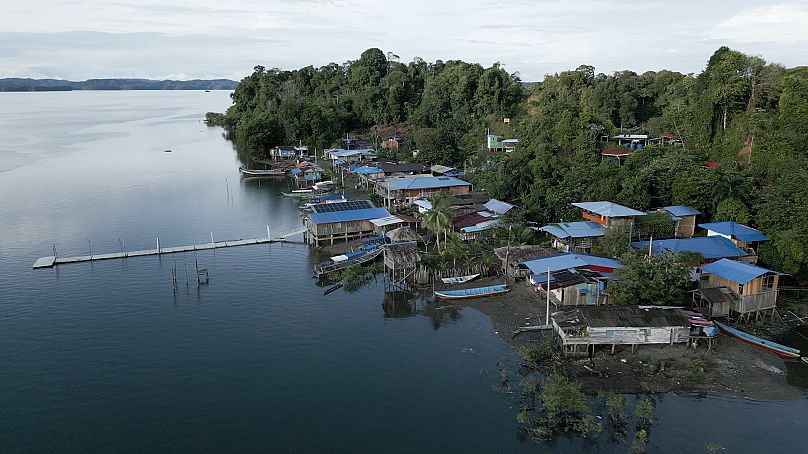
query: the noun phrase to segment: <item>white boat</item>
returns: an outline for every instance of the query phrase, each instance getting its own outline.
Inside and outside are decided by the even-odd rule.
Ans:
[[[283,196],[284,195],[288,197],[308,197],[312,195],[314,190],[310,189],[300,189],[298,190],[294,190],[290,192],[292,193],[282,192]]]
[[[474,274],[472,275],[468,275],[464,276],[454,277],[441,278],[441,281],[445,284],[460,284],[465,283],[477,278],[481,274]]]

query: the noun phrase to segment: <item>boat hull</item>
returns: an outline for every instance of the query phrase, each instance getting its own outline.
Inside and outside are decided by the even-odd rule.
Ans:
[[[441,291],[435,291],[434,294],[438,298],[450,300],[461,299],[466,299],[493,296],[509,292],[511,289],[503,285],[502,286],[498,286],[478,288],[459,290]]]
[[[749,344],[770,352],[784,358],[796,359],[800,357],[800,351],[786,346],[769,341],[764,340],[755,336],[725,325],[719,322],[714,322],[724,333],[736,339]]]
[[[445,284],[460,284],[468,282],[477,278],[480,274],[472,274],[474,275],[461,276],[457,277],[441,278],[441,281]]]

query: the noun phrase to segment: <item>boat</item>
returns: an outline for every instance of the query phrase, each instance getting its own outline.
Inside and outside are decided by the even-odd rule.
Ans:
[[[313,190],[311,189],[302,189],[298,190],[294,190],[290,192],[292,193],[282,192],[282,194],[288,197],[309,197],[313,194]]]
[[[268,177],[281,176],[281,177],[285,175],[285,170],[281,169],[255,170],[242,167],[239,167],[239,171],[240,171],[242,175],[250,177]]]
[[[343,287],[344,284],[341,282],[325,290],[323,294],[324,296],[329,294]]]
[[[164,152],[166,153],[170,153],[173,151],[170,149],[165,149]]]
[[[331,273],[345,269],[356,264],[364,264],[372,261],[381,255],[383,248],[379,247],[369,250],[363,250],[342,255],[333,257],[328,261],[319,264],[314,267],[314,277],[321,278]]]
[[[770,341],[758,337],[731,327],[720,322],[714,321],[715,324],[724,332],[730,336],[747,343],[768,351],[784,358],[800,358],[800,350],[789,347]]]
[[[481,274],[473,274],[471,275],[461,276],[457,277],[453,277],[441,278],[441,281],[445,284],[460,284],[468,282],[478,277]]]
[[[456,290],[451,290],[435,291],[434,293],[438,298],[447,299],[463,299],[481,297],[491,296],[506,293],[510,291],[510,288],[504,284],[498,285]]]

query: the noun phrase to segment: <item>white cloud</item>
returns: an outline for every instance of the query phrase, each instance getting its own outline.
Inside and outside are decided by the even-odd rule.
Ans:
[[[808,41],[808,6],[796,4],[780,4],[748,9],[741,11],[727,19],[720,22],[713,28],[706,33],[707,38],[729,40],[740,43],[768,43],[791,44]]]
[[[406,3],[390,0],[233,0],[227,3],[216,0],[4,0],[0,20],[0,76],[22,74],[48,76],[61,75],[75,79],[94,77],[161,77],[172,74],[189,78],[217,76],[239,79],[258,64],[270,67],[293,68],[356,59],[365,48],[376,47],[397,53],[405,63],[417,55],[427,60],[463,59],[488,65],[499,60],[510,72],[519,71],[524,80],[539,80],[543,75],[591,63],[601,72],[629,69],[639,72],[664,68],[697,73],[717,47],[727,45],[790,65],[804,64],[805,46],[775,46],[771,42],[801,42],[807,33],[799,25],[808,23],[805,6],[787,5],[761,8],[756,0],[706,3],[696,0],[681,0],[676,3],[648,0],[609,1],[605,0],[536,1],[528,0],[410,0]]]

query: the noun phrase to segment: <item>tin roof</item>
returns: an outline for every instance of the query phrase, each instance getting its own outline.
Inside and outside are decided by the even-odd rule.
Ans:
[[[514,208],[514,205],[495,199],[491,199],[484,204],[487,209],[499,215],[504,214]]]
[[[562,253],[554,255],[540,258],[523,262],[533,273],[537,274],[546,273],[548,269],[552,272],[558,270],[592,266],[611,269],[622,268],[624,265],[612,258],[574,253]]]
[[[359,167],[354,170],[359,174],[363,175],[374,174],[384,173],[384,171],[379,168],[375,167],[363,166],[364,167]]]
[[[592,221],[578,221],[580,222],[562,223],[550,224],[539,229],[558,238],[564,239],[572,237],[573,238],[598,237],[605,235],[606,229],[601,225]]]
[[[668,206],[661,209],[661,210],[666,211],[672,215],[679,217],[693,215],[701,215],[702,213],[698,210],[694,208],[686,206]]]
[[[564,310],[552,314],[554,321],[563,327],[568,326],[586,326],[596,328],[632,328],[655,327],[689,327],[690,323],[687,317],[681,309],[660,307],[624,306],[580,306],[580,307]]]
[[[382,186],[392,190],[405,190],[420,189],[443,188],[462,186],[470,186],[471,183],[452,177],[436,177],[433,176],[429,177],[402,178],[398,179],[390,179]]]
[[[313,213],[309,214],[309,221],[316,225],[328,223],[343,222],[348,222],[362,220],[368,220],[387,217],[391,215],[385,208],[365,208],[356,210]]]
[[[699,224],[700,227],[716,233],[729,236],[734,237],[742,241],[748,242],[765,241],[770,239],[760,231],[733,221],[724,221],[720,222]]]
[[[704,266],[702,269],[705,272],[716,275],[720,277],[735,283],[744,284],[760,276],[770,273],[781,274],[770,270],[747,263],[728,259],[722,259]]]
[[[607,201],[599,201],[595,202],[586,202],[572,203],[572,205],[593,213],[608,217],[623,217],[642,216],[646,214],[646,213],[611,202]]]
[[[733,243],[728,239],[718,236],[712,236],[710,237],[701,237],[676,239],[654,240],[652,246],[652,253],[659,254],[669,252],[676,254],[684,252],[694,252],[699,253],[706,259],[730,258],[747,256],[748,254]],[[648,241],[630,243],[633,247],[647,250],[649,243]]]

